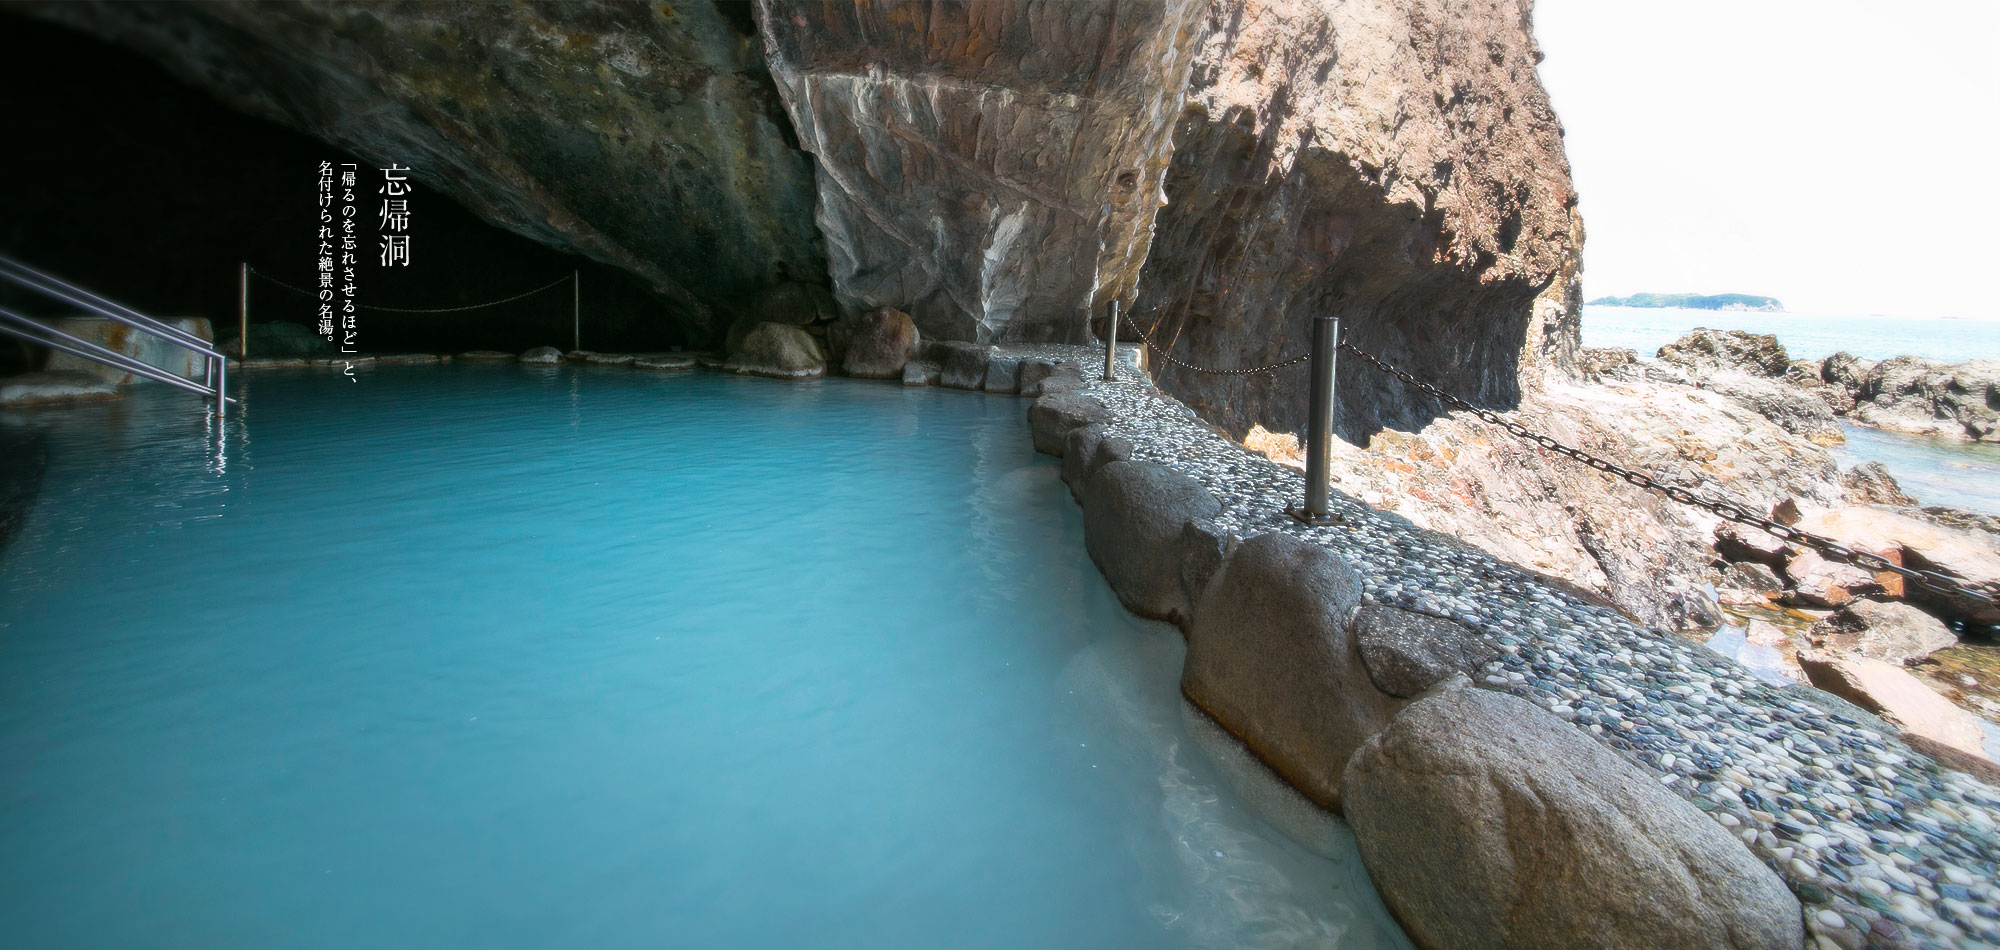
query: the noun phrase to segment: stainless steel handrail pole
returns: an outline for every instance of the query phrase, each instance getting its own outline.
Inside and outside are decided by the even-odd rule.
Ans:
[[[168,338],[179,345],[212,356],[222,356],[198,337],[39,271],[0,255],[0,277],[55,298],[71,303],[128,326]],[[10,269],[24,273],[9,273]]]
[[[205,396],[217,395],[219,391],[142,362],[60,331],[8,310],[0,310],[0,332],[123,370]],[[52,340],[33,335],[4,324],[9,322],[28,327],[57,338]]]
[[[1119,302],[1115,299],[1109,302],[1109,316],[1106,335],[1106,355],[1103,379],[1107,381],[1116,380],[1116,351],[1119,314]]]

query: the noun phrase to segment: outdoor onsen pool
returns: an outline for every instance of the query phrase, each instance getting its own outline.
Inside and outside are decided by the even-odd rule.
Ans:
[[[0,928],[16,947],[797,947],[1405,946],[1339,824],[1306,815],[1179,697],[1180,635],[1124,612],[1089,560],[1055,460],[1032,453],[1018,398],[842,380],[801,383],[598,368],[451,365],[374,368],[352,383],[327,370],[248,373],[219,450],[210,420],[185,396],[144,386],[122,402],[7,417],[46,432],[50,463],[33,510],[0,559]]]

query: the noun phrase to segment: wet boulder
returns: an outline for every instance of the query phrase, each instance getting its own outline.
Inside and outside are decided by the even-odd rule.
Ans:
[[[1813,625],[1807,633],[1815,644],[1827,649],[1869,657],[1901,665],[1957,644],[1958,638],[1943,623],[1920,610],[1904,603],[1860,600],[1851,603]]]
[[[995,350],[993,346],[962,342],[948,342],[942,348],[940,385],[950,388],[973,390],[981,389],[985,382],[989,363]]]
[[[1353,750],[1384,725],[1401,702],[1374,687],[1348,620],[1360,603],[1361,577],[1344,558],[1324,547],[1283,532],[1268,532],[1240,542],[1223,559],[1196,601],[1182,676],[1182,692],[1209,717],[1238,738],[1296,788],[1323,807],[1339,809],[1341,775]],[[1096,500],[1086,493],[1086,508]]]
[[[1193,477],[1167,466],[1137,461],[1104,463],[1088,480],[1083,499],[1086,550],[1126,607],[1144,616],[1169,620],[1189,614],[1192,599],[1182,579],[1182,566],[1189,554],[1183,529],[1188,522],[1212,520],[1222,509],[1215,497]]]
[[[1064,454],[1065,439],[1071,430],[1080,426],[1113,421],[1114,416],[1101,402],[1079,393],[1044,395],[1029,408],[1028,415],[1035,451],[1060,457]]]
[[[563,352],[553,346],[539,346],[527,350],[518,355],[517,360],[522,363],[541,365],[553,365],[563,361]]]
[[[773,323],[760,323],[744,336],[740,346],[732,358],[732,366],[739,374],[783,378],[809,378],[823,376],[826,367],[817,344],[809,334],[799,327]]]
[[[829,340],[840,354],[842,372],[851,377],[883,379],[901,379],[908,364],[921,348],[921,337],[909,316],[900,310],[884,306],[836,323]]]

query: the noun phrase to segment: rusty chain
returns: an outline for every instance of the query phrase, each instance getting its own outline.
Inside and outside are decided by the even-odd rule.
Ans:
[[[488,302],[464,306],[441,308],[397,308],[363,304],[357,304],[358,309],[395,313],[414,313],[419,314],[460,312],[497,306],[534,295],[571,281],[574,277],[562,277],[548,284],[508,297]],[[250,273],[268,282],[296,293],[310,297],[318,296],[313,292],[303,289],[249,268]]]
[[[1241,369],[1214,369],[1191,364],[1174,357],[1164,348],[1155,343],[1148,333],[1134,321],[1128,321],[1144,343],[1166,362],[1197,373],[1220,376],[1248,376],[1261,375],[1304,362],[1310,358],[1310,352],[1304,352],[1283,361],[1255,368]]]
[[[1646,490],[1654,491],[1680,503],[1703,509],[1730,521],[1758,528],[1787,542],[1812,549],[1829,559],[1875,571],[1895,573],[1910,583],[1942,596],[1968,599],[1989,609],[1996,605],[1993,596],[1966,586],[1947,574],[1904,567],[1874,553],[1853,550],[1830,539],[1799,530],[1759,514],[1732,501],[1698,493],[1679,486],[1663,484],[1646,475],[1622,467],[1546,436],[1421,380],[1342,339],[1338,348],[1436,399],[1501,428],[1513,435]]]

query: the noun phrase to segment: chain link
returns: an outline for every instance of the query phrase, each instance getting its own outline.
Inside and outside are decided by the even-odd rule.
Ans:
[[[1152,340],[1149,334],[1134,321],[1131,325],[1145,344],[1162,359],[1169,363],[1196,373],[1220,376],[1250,376],[1268,374],[1280,369],[1301,363],[1310,358],[1310,351],[1301,353],[1291,358],[1264,366],[1246,369],[1214,369],[1191,364],[1174,357]]]
[[[357,305],[359,309],[382,312],[424,314],[460,312],[497,306],[534,295],[571,281],[574,277],[562,277],[550,283],[516,295],[489,302],[456,307],[438,308],[398,308],[369,305]],[[298,294],[310,297],[317,296],[314,292],[300,288],[250,268],[250,272],[268,282]]]
[[[1830,539],[1812,534],[1760,515],[1732,501],[1698,493],[1679,486],[1663,484],[1650,477],[1596,457],[1544,435],[1421,380],[1342,339],[1338,348],[1411,386],[1455,408],[1463,410],[1522,439],[1644,489],[1660,493],[1673,500],[1711,512],[1727,520],[1761,529],[1787,542],[1809,548],[1828,558],[1874,571],[1895,573],[1910,583],[1940,595],[1970,600],[1990,610],[1995,604],[1993,596],[1968,587],[1945,573],[1907,568],[1870,552],[1853,550]]]

